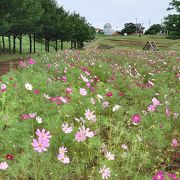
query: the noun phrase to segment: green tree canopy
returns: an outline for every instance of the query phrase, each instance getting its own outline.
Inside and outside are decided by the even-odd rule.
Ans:
[[[163,30],[162,26],[159,24],[153,24],[145,33],[145,35],[149,35],[147,34],[151,35],[155,35],[159,33]]]
[[[166,30],[168,33],[168,37],[174,39],[179,39],[180,37],[180,13],[179,15],[180,9],[180,1],[178,0],[172,0],[171,4],[170,2],[170,7],[167,9],[170,10],[175,9],[177,13],[178,14],[169,15],[165,18],[165,22],[164,22],[166,29]]]
[[[126,23],[124,26],[124,30],[123,28],[121,32],[123,33],[121,34],[127,33],[128,35],[132,34],[136,32],[136,28],[135,24],[131,23]]]

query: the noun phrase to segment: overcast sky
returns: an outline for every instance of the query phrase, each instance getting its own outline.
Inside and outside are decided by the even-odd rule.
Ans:
[[[138,24],[139,23],[143,23],[143,25],[147,28],[151,25],[155,23],[161,23],[161,18],[162,20],[164,16],[167,16],[169,12],[166,11],[171,0],[57,0],[58,4],[61,6],[63,6],[66,11],[70,11],[71,12],[75,11],[81,15],[82,16],[86,17],[87,21],[95,27],[103,28],[104,24],[108,22],[112,24],[114,30],[123,28],[125,22],[131,22],[135,23],[137,19]]]

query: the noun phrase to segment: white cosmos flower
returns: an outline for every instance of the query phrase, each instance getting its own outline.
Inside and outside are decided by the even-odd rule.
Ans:
[[[43,94],[44,98],[48,99],[52,98],[48,95],[46,94]]]
[[[37,115],[36,120],[40,125],[42,122],[42,118],[38,116]]]
[[[121,106],[119,105],[115,105],[112,110],[114,112],[119,110]]]
[[[26,83],[25,86],[26,89],[28,90],[32,90],[33,88],[33,87],[30,83]]]

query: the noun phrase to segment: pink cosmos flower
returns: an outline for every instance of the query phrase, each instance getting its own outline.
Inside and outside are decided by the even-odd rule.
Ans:
[[[95,116],[94,111],[91,112],[88,108],[85,112],[85,114],[84,114],[87,120],[94,122],[96,122],[96,114]]]
[[[19,60],[19,67],[25,68],[26,67],[27,67],[26,63],[21,60],[20,62]]]
[[[174,115],[174,119],[177,119],[179,115],[180,114],[175,112]]]
[[[67,124],[62,124],[61,129],[62,127],[62,131],[66,134],[71,133],[73,131],[73,127],[68,127],[70,126],[66,123]]]
[[[107,151],[105,156],[107,156],[105,157],[109,160],[114,160],[115,158],[113,153],[112,155],[112,153]]]
[[[71,94],[72,92],[72,88],[68,87],[67,89],[66,87],[66,94]]]
[[[177,147],[178,145],[178,143],[176,139],[173,139],[171,145],[173,147]]]
[[[171,113],[170,108],[166,108],[165,113],[167,118],[169,118]]]
[[[150,112],[154,112],[156,110],[156,106],[152,105],[149,105],[148,108],[149,113]]]
[[[84,133],[86,137],[92,137],[96,134],[92,131],[91,132],[89,128],[85,128],[85,126],[81,126],[83,127],[79,128],[80,132]]]
[[[43,128],[41,132],[39,129],[37,129],[36,134],[37,135],[39,139],[47,141],[49,141],[49,139],[53,136],[51,136],[49,131],[46,132],[45,128],[44,130]]]
[[[95,88],[91,86],[90,88],[91,92],[95,92]]]
[[[31,58],[28,59],[28,64],[31,65],[37,64],[36,63],[36,61]]]
[[[57,158],[58,158],[58,160],[65,164],[69,164],[70,162],[69,156],[68,158],[67,156],[63,154],[59,154]]]
[[[164,173],[160,171],[161,172],[157,172],[156,175],[151,179],[154,180],[165,180]]]
[[[0,169],[2,170],[6,170],[8,168],[8,164],[5,162],[1,162],[0,165]]]
[[[87,90],[83,88],[80,88],[80,93],[82,96],[86,96],[87,94]]]
[[[65,67],[64,70],[65,75],[67,73],[67,69],[69,68]]]
[[[102,106],[104,109],[109,107],[109,102],[108,101],[104,101],[102,104]]]
[[[124,92],[119,92],[119,96],[123,97],[125,95]]]
[[[92,104],[96,104],[96,102],[94,98],[91,98],[91,102]]]
[[[38,113],[30,113],[29,116],[31,118],[35,118],[37,114]]]
[[[122,149],[127,150],[128,148],[129,147],[125,144],[123,144],[121,145]]]
[[[99,173],[102,174],[102,179],[108,179],[110,176],[110,169],[108,167],[107,169],[105,165],[104,164],[103,168],[100,169]]]
[[[153,104],[155,107],[160,105],[160,101],[155,98],[152,99]]]
[[[84,132],[80,131],[78,131],[75,135],[75,139],[77,142],[81,142],[85,140],[86,138],[86,136]]]
[[[85,82],[88,83],[89,81],[86,77],[81,74],[80,75],[81,79]]]
[[[136,114],[134,115],[133,115],[131,119],[133,124],[135,125],[139,125],[137,124],[140,123],[141,119],[141,116],[137,114]]]
[[[64,76],[60,78],[62,79],[61,80],[62,82],[66,82],[67,80],[68,79]]]
[[[50,68],[51,68],[52,65],[51,64],[47,64],[47,67]]]
[[[87,84],[86,82],[86,86],[89,88],[91,88],[91,83],[88,82]]]
[[[34,139],[33,138],[33,142],[30,144],[33,146],[34,150],[39,152],[40,153],[44,151],[47,151],[47,147],[49,147],[50,146],[49,141],[48,141],[44,139],[38,138],[38,140]]]
[[[25,120],[30,119],[30,118],[29,114],[22,114],[21,117],[21,119]]]
[[[7,86],[5,84],[1,84],[1,91],[4,92],[6,91]]]
[[[67,148],[63,146],[59,148],[59,154],[63,154],[67,153]]]

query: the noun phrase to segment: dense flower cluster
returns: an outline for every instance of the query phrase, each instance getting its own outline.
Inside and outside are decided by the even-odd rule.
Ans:
[[[0,168],[6,176],[6,171],[11,174],[8,178],[12,175],[11,167],[18,169],[13,172],[20,172],[20,167],[31,168],[32,162],[34,175],[22,175],[22,177],[30,179],[41,178],[34,168],[35,167],[41,167],[47,177],[54,179],[62,178],[73,179],[131,179],[133,176],[140,179],[146,176],[150,179],[157,180],[169,179],[176,180],[178,179],[175,171],[163,172],[164,169],[168,169],[172,154],[177,152],[179,147],[179,135],[177,130],[179,114],[177,105],[178,101],[177,95],[179,92],[176,86],[179,77],[178,68],[176,60],[170,62],[166,55],[162,54],[151,54],[139,52],[122,51],[112,50],[110,56],[119,57],[123,61],[113,60],[110,61],[108,56],[100,51],[90,51],[82,53],[78,51],[68,51],[57,53],[55,59],[45,55],[39,61],[35,61],[34,58],[30,58],[26,61],[21,60],[19,63],[20,69],[17,71],[23,73],[22,78],[18,73],[12,77],[13,71],[0,82],[0,107],[2,112],[0,114],[0,125],[2,144],[0,150],[2,155],[0,164]],[[148,168],[152,172],[144,174]],[[18,175],[15,179],[22,178]],[[27,164],[23,162],[26,160]]]

